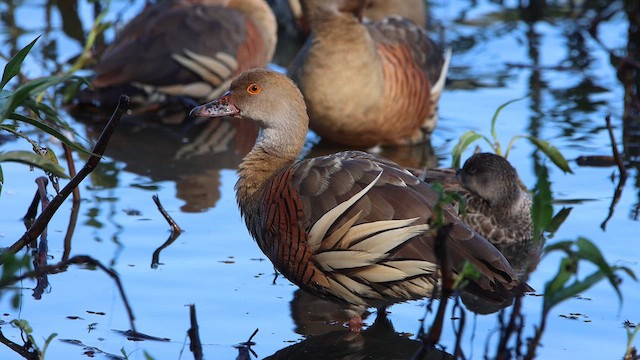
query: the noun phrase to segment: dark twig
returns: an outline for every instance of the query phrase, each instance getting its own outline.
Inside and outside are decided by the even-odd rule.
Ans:
[[[626,170],[621,156],[619,152],[616,140],[614,135],[612,126],[611,121],[611,116],[607,114],[606,119],[606,124],[608,132],[610,137],[612,148],[613,155],[616,163],[620,172],[620,177],[626,177]]]
[[[64,241],[64,248],[62,260],[68,260],[71,250],[71,240],[73,236],[79,215],[80,201],[80,191],[78,187],[74,187],[72,194],[72,205],[70,217]],[[73,177],[77,176],[72,150],[67,144],[63,144],[63,147],[68,166],[70,176]]]
[[[96,167],[99,163],[109,141],[119,121],[124,113],[129,107],[129,98],[125,95],[121,95],[116,109],[104,129],[92,151],[94,153],[89,158],[80,172],[74,177],[69,182],[51,202],[49,206],[45,209],[23,236],[6,250],[3,254],[14,254],[31,242],[36,239],[45,228],[55,213],[64,201],[86,176],[88,176]],[[0,257],[0,265],[3,261]]]
[[[188,331],[188,335],[190,339],[190,349],[194,355],[194,360],[199,360],[203,359],[203,355],[202,346],[199,335],[199,329],[197,321],[196,313],[195,304],[189,304],[190,312],[190,323],[191,325]]]
[[[35,258],[33,259],[34,269],[38,269],[47,266],[48,245],[47,234],[47,228],[45,227],[40,236],[40,240]],[[36,179],[41,206],[41,213],[49,206],[49,200],[46,188],[48,183],[47,177],[40,177]],[[46,273],[36,278],[37,284],[33,292],[33,297],[36,299],[40,299],[45,290],[49,284],[47,275]]]
[[[22,346],[18,344],[13,342],[5,337],[0,328],[0,342],[18,354],[25,359],[30,360],[41,360],[41,355],[40,351],[36,348],[35,349],[29,340]]]
[[[65,271],[68,266],[73,264],[80,265],[88,265],[98,267],[110,276],[115,281],[129,317],[131,329],[135,332],[134,317],[132,309],[128,301],[118,274],[113,270],[106,267],[103,264],[89,256],[83,255],[79,255],[53,265],[47,265],[21,275],[10,278],[0,282],[0,289],[8,285],[8,284],[12,284],[28,278],[36,278],[44,274],[48,274]]]
[[[239,353],[236,359],[237,360],[250,360],[251,358],[249,354],[251,353],[254,357],[258,357],[256,353],[256,352],[251,349],[251,346],[255,345],[256,343],[252,341],[252,340],[257,333],[258,333],[259,329],[257,328],[252,334],[247,341],[239,344],[234,347],[238,349]]]
[[[522,295],[520,295],[515,298],[514,304],[511,310],[511,314],[507,325],[501,329],[500,333],[501,335],[498,347],[496,353],[495,359],[510,359],[510,353],[507,347],[508,343],[511,338],[513,333],[518,331],[518,325],[517,323],[520,316],[522,303]],[[519,294],[524,294],[524,287],[525,281],[521,281],[520,286]]]
[[[621,156],[618,150],[617,143],[614,136],[612,127],[611,122],[610,115],[606,115],[606,122],[607,128],[611,141],[612,150],[614,159],[618,167],[620,173],[619,176],[619,180],[614,193],[609,209],[608,215],[605,219],[600,226],[602,230],[606,230],[606,226],[608,222],[612,217],[616,206],[621,196],[627,177],[627,173]]]
[[[38,193],[40,201],[41,207],[41,213],[43,213],[50,203],[47,192],[46,188],[49,182],[46,177],[38,177],[35,181],[38,187]],[[41,238],[46,240],[47,236],[47,229],[46,224],[41,233]]]
[[[438,259],[442,278],[441,283],[440,301],[435,318],[427,334],[421,336],[422,346],[413,357],[415,359],[423,359],[435,346],[439,342],[443,327],[445,312],[448,299],[452,292],[453,284],[453,280],[450,268],[450,260],[446,240],[453,226],[452,222],[438,226],[437,234],[435,240],[435,252]]]
[[[455,314],[457,310],[459,314],[458,320],[458,324],[457,328],[454,320],[453,330],[456,336],[456,340],[454,349],[453,359],[466,359],[462,350],[461,343],[465,326],[466,318],[466,314],[464,308],[460,304],[460,297],[456,296],[454,301],[454,305],[452,309],[452,314]]]
[[[27,229],[31,227],[32,226],[34,221],[37,214],[37,207],[39,203],[40,199],[40,194],[38,189],[36,189],[33,200],[28,208],[26,213],[24,217],[23,218],[23,222],[25,226]]]
[[[179,226],[173,219],[165,210],[160,202],[158,195],[153,195],[152,197],[160,212],[163,216],[170,226],[173,233],[178,233],[178,234],[182,233],[182,229]]]
[[[172,231],[167,240],[159,247],[154,251],[152,255],[152,259],[151,268],[154,269],[159,268],[157,267],[161,264],[159,259],[161,251],[169,246],[179,237],[180,233]]]
[[[171,233],[168,239],[159,247],[153,252],[152,259],[151,268],[156,269],[160,264],[159,257],[162,250],[169,246],[179,237],[182,232],[182,230],[179,226],[173,219],[166,211],[160,202],[158,195],[153,195],[152,198],[156,205],[157,205],[158,209],[170,226],[171,228]]]

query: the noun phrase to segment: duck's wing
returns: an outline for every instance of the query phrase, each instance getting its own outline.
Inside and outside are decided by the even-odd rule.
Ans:
[[[443,52],[442,49],[431,40],[425,29],[406,19],[398,16],[389,16],[378,21],[365,23],[372,37],[378,46],[378,50],[381,55],[392,60],[394,59],[399,62],[412,65],[408,70],[416,70],[421,72],[429,82],[432,88],[437,83],[440,78],[445,78],[448,70],[448,64],[447,53]]]
[[[276,176],[265,192],[264,225],[266,237],[257,240],[261,247],[284,274],[298,284],[314,282],[337,297],[352,303],[371,305],[388,301],[393,302],[432,295],[439,274],[431,219],[438,196],[429,186],[395,164],[362,152],[346,152],[303,161]],[[456,218],[450,206],[444,205],[444,220],[453,224],[447,238],[453,273],[461,271],[465,261],[470,261],[484,276],[475,282],[476,290],[489,294],[507,291],[517,285],[517,278],[507,261],[489,242],[469,229]]]

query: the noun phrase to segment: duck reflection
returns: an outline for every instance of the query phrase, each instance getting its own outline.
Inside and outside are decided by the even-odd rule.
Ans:
[[[422,345],[421,341],[412,339],[406,334],[396,332],[391,322],[383,311],[377,315],[373,324],[360,333],[351,332],[342,326],[340,319],[348,321],[348,317],[337,304],[323,300],[298,290],[294,295],[291,305],[292,316],[296,324],[296,332],[307,337],[301,342],[278,351],[265,359],[310,359],[412,359]],[[439,350],[432,350],[424,359],[452,359],[451,355]]]
[[[176,197],[186,202],[180,209],[185,212],[199,212],[214,207],[220,196],[220,169],[235,169],[243,157],[251,148],[258,134],[257,127],[248,121],[219,118],[201,122],[195,121],[173,126],[151,124],[146,122],[122,124],[112,136],[105,155],[125,164],[124,170],[136,174],[148,177],[153,181],[174,181],[176,188]],[[93,140],[97,139],[103,126],[88,124],[87,131],[89,138]],[[118,177],[117,171],[101,175],[109,177]],[[116,179],[103,179],[105,183],[117,183]]]

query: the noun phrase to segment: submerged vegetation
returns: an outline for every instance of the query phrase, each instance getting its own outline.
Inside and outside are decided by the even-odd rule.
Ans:
[[[97,167],[117,121],[125,111],[124,107],[117,109],[107,130],[90,152],[76,140],[81,137],[76,126],[70,125],[61,103],[73,96],[74,91],[87,84],[86,79],[75,74],[93,61],[92,52],[100,47],[102,34],[109,27],[104,18],[109,14],[98,2],[93,3],[95,16],[87,34],[68,31],[68,35],[82,43],[81,52],[65,71],[60,65],[51,74],[29,80],[22,71],[24,63],[42,41],[37,37],[7,57],[0,86],[0,131],[31,144],[33,151],[12,150],[13,144],[0,144],[0,195],[10,177],[15,175],[2,172],[5,162],[18,162],[43,171],[54,187],[57,195],[51,202],[46,191],[47,179],[40,179],[34,189],[36,196],[24,220],[27,231],[24,235],[3,233],[0,258],[0,301],[10,296],[13,308],[20,308],[24,295],[16,284],[27,278],[35,279],[34,298],[41,296],[50,285],[47,277],[66,271],[70,264],[89,269],[100,269],[114,280],[129,318],[129,329],[123,335],[139,340],[165,341],[138,333],[134,325],[133,311],[146,304],[127,301],[124,291],[127,279],[120,280],[115,261],[106,265],[90,256],[99,254],[74,255],[71,248],[80,199],[78,184]],[[477,141],[484,140],[495,153],[509,157],[517,139],[528,139],[533,149],[534,172],[536,183],[532,191],[534,200],[533,213],[537,245],[549,238],[542,251],[542,258],[555,266],[542,287],[531,294],[514,298],[513,303],[496,311],[499,331],[486,345],[484,357],[499,359],[533,359],[537,356],[554,309],[603,282],[610,284],[620,306],[638,300],[625,298],[626,280],[637,280],[633,269],[608,258],[599,247],[605,235],[576,233],[571,239],[552,239],[570,215],[571,208],[562,208],[554,216],[554,206],[563,200],[554,196],[549,169],[539,155],[541,151],[562,173],[574,173],[560,147],[533,123],[526,135],[513,136],[503,152],[496,127],[500,112],[508,105],[518,101],[540,102],[539,88],[533,87],[527,97],[506,102],[496,110],[490,125],[490,137],[471,130],[459,135],[452,150],[453,167],[458,168],[465,151]],[[490,23],[504,21],[507,27],[524,20],[526,32],[535,32],[532,24],[546,16],[561,19],[577,18],[575,33],[567,36],[572,41],[584,43],[586,35],[601,43],[597,30],[621,9],[627,11],[629,24],[629,47],[622,56],[619,49],[609,51],[611,61],[623,83],[625,94],[623,155],[607,155],[618,168],[618,177],[621,181],[614,193],[609,218],[621,194],[628,167],[638,167],[638,147],[640,75],[640,22],[640,10],[632,0],[582,4],[555,2],[536,9],[535,5],[547,2],[530,1],[528,7],[503,8],[480,21]],[[464,278],[474,276],[474,270],[470,268],[458,278],[447,281],[452,298],[441,303],[441,315],[431,319],[431,301],[422,323],[427,332],[418,335],[419,347],[411,348],[416,359],[429,352],[439,352],[447,346],[453,349],[453,358],[466,358],[470,352],[462,342],[466,310],[461,306],[458,292],[465,284]],[[0,342],[20,356],[28,359],[45,358],[46,350],[58,345],[55,331],[46,336],[36,335],[28,320],[17,314],[15,319],[0,322]],[[55,253],[56,264],[48,264],[47,223],[71,193],[74,203],[61,256]],[[627,334],[626,348],[611,349],[613,356],[638,359],[635,341],[639,328],[629,319],[623,325]],[[195,359],[203,356],[193,305],[188,333]],[[442,340],[438,331],[449,325],[444,320],[444,307],[453,304],[450,309],[455,335],[452,346]],[[386,326],[379,313],[379,318],[370,327],[372,331],[363,335],[365,339],[375,336],[375,330],[386,334],[387,339],[405,338]],[[249,340],[237,347],[242,359],[257,357],[251,346],[258,347],[261,341],[255,331]],[[523,304],[539,296],[542,300],[539,320],[524,313]],[[466,51],[477,39],[465,35],[457,38],[457,50]],[[153,268],[160,267],[159,252],[175,241],[177,235],[173,234],[153,255]],[[541,66],[535,62],[531,67],[531,83],[540,85]],[[4,327],[17,329],[23,343],[19,344],[2,333]],[[349,347],[354,339],[326,338],[328,345]],[[121,348],[121,355],[103,354],[113,358],[132,358],[132,351]],[[323,341],[322,336],[311,336],[291,347],[304,345],[305,341]],[[84,158],[85,168],[76,174],[74,162]],[[56,157],[62,148],[65,155],[67,169]],[[458,201],[456,197],[443,195],[442,203]],[[154,350],[144,350],[143,358],[154,358]],[[579,28],[578,20],[589,21],[589,28]],[[567,93],[563,99],[585,96],[579,93]],[[453,78],[452,85],[462,87],[463,80]],[[38,201],[42,204],[41,217],[36,216]],[[612,137],[613,154],[617,152],[617,145]],[[61,191],[57,186],[59,180],[66,183]],[[529,274],[523,274],[523,283],[529,279]],[[458,20],[460,24],[470,25],[468,21]],[[0,196],[0,210],[5,199]],[[567,46],[578,47],[570,41]],[[536,108],[536,116],[543,112]],[[55,239],[63,239],[58,232]],[[110,281],[106,277],[96,281]]]

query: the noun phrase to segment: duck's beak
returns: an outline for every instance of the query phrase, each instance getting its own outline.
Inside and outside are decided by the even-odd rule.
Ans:
[[[190,111],[189,116],[194,117],[212,117],[231,116],[239,114],[239,110],[234,104],[231,98],[231,92],[226,92],[223,96],[211,102],[198,106],[194,108]]]

